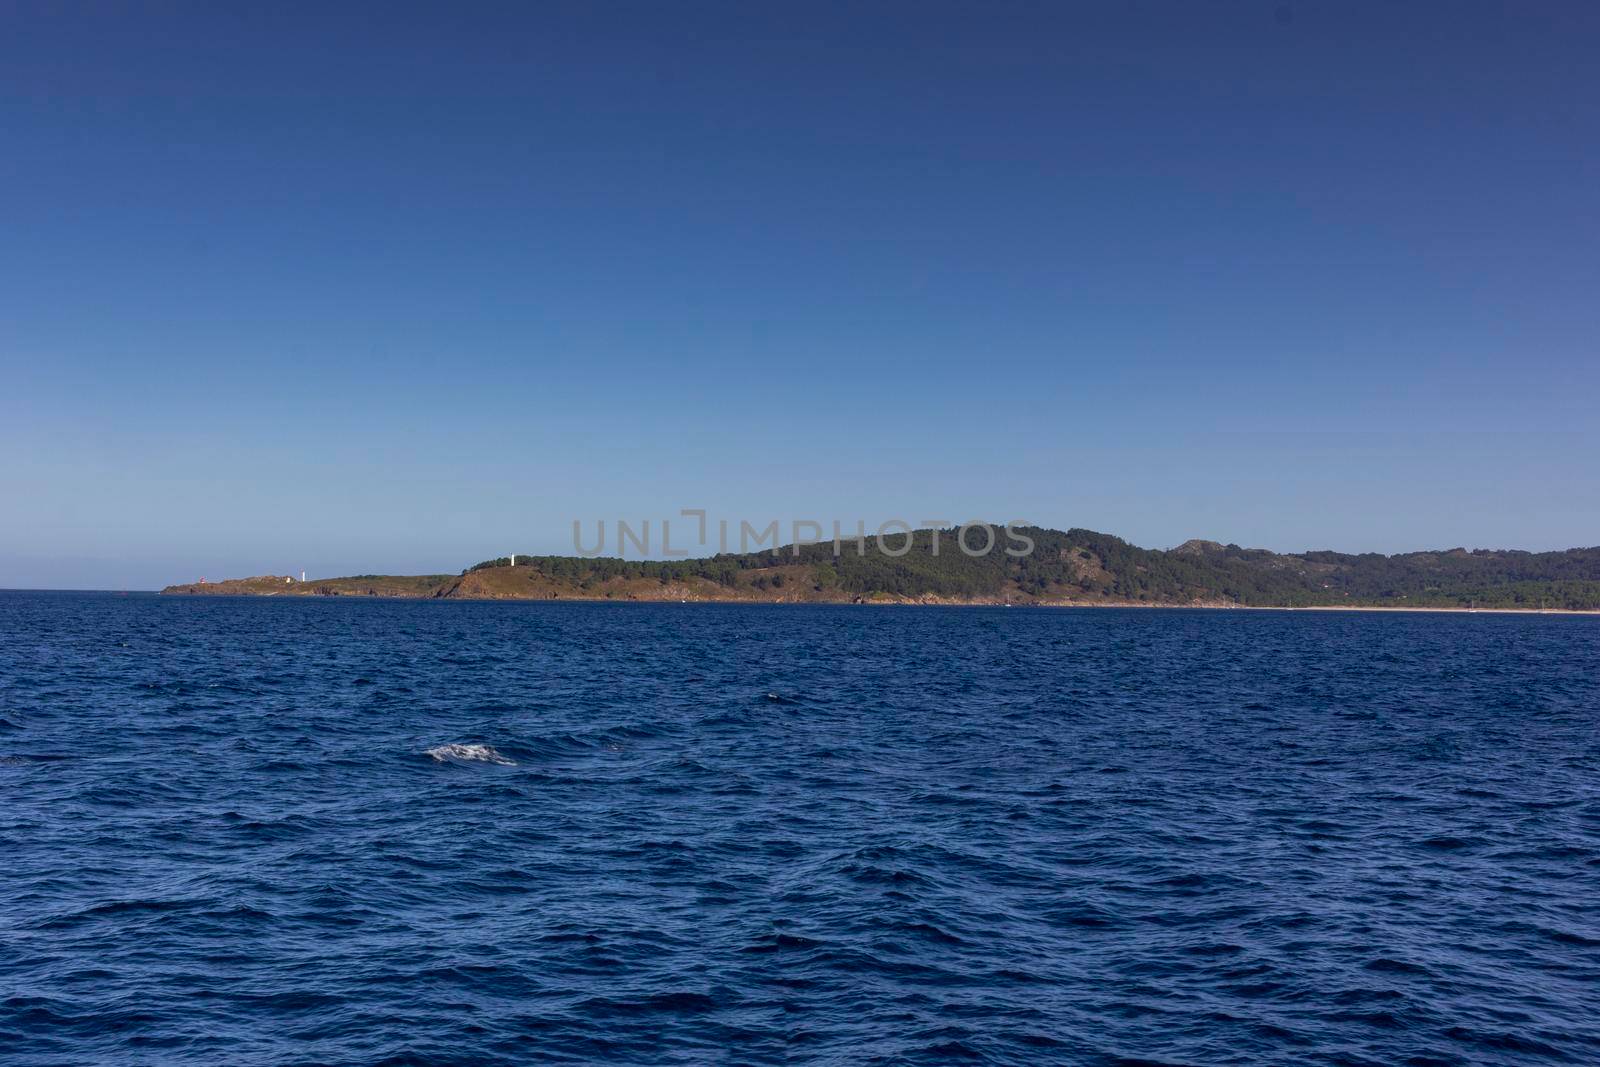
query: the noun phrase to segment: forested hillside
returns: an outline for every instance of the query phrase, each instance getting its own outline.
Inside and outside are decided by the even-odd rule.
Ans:
[[[884,547],[869,537],[862,552],[849,540],[837,556],[831,543],[673,561],[647,561],[520,554],[516,564],[554,584],[591,592],[619,582],[708,583],[747,593],[805,593],[809,599],[895,598],[1002,599],[1018,602],[1232,603],[1253,606],[1369,605],[1444,607],[1600,609],[1600,547],[1540,553],[1454,549],[1387,556],[1323,551],[1287,554],[1194,540],[1168,551],[1141,548],[1112,535],[1077,528],[1064,531],[1028,528],[1017,531],[1033,540],[1033,552],[1020,558],[1007,555],[1003,536],[988,555],[973,557],[957,549],[953,530],[917,532],[909,552],[896,556],[906,539],[892,535]],[[464,574],[510,565],[508,557],[478,563]]]

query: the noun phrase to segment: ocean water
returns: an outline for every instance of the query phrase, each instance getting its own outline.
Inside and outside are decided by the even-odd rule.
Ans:
[[[413,602],[0,593],[0,1060],[9,1066],[111,1064],[1407,1064],[1600,1064],[1600,619],[1546,616]]]

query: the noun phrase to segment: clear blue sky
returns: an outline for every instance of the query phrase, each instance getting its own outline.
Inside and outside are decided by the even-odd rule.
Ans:
[[[1196,536],[1284,550],[1502,546],[1540,549],[1600,542],[1600,7],[1591,3],[1188,3],[370,5],[5,5],[0,28],[0,586],[152,587],[201,575],[447,571],[512,550],[567,550],[572,519],[658,518],[697,505],[732,519],[1012,518],[1093,527],[1159,548]]]

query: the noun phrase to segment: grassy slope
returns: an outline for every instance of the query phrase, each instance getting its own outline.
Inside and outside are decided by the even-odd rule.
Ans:
[[[314,595],[401,597],[434,597],[456,577],[451,575],[409,576],[370,575],[364,576],[286,582],[285,576],[263,576],[212,582],[169,586],[162,592],[174,594],[213,595],[305,596]]]

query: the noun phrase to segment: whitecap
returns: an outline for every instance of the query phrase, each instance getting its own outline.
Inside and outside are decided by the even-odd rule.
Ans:
[[[425,754],[440,762],[467,763],[487,763],[505,766],[514,766],[515,762],[503,756],[490,745],[450,743],[428,749]]]

